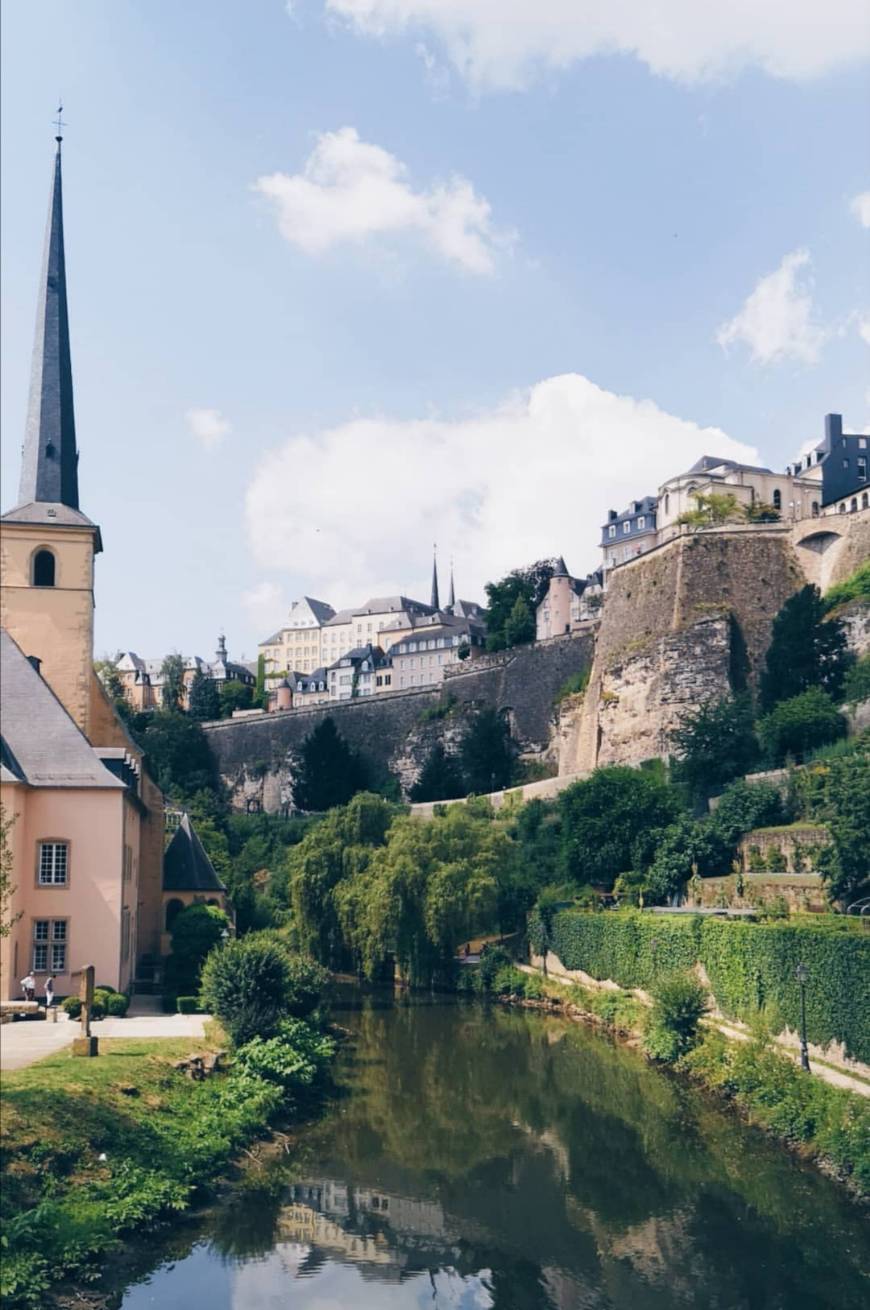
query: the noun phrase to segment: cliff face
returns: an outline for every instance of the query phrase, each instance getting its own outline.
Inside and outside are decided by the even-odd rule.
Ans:
[[[229,789],[235,809],[258,808],[275,813],[291,801],[294,758],[305,737],[326,717],[333,718],[340,733],[362,755],[375,782],[396,776],[405,796],[415,781],[434,743],[441,741],[449,751],[454,750],[470,718],[481,708],[492,708],[509,720],[513,740],[523,756],[544,758],[551,748],[558,693],[570,676],[590,667],[593,654],[592,633],[580,633],[470,661],[445,680],[440,688],[382,695],[206,725],[204,729],[222,779]]]
[[[273,812],[290,800],[294,752],[318,722],[331,715],[345,738],[362,753],[376,778],[394,774],[406,795],[436,740],[454,750],[469,718],[481,707],[493,708],[508,719],[513,738],[523,756],[557,761],[560,775],[582,773],[602,764],[633,764],[668,753],[670,733],[687,711],[742,687],[757,685],[775,615],[789,596],[808,581],[826,587],[850,575],[870,554],[870,510],[859,514],[759,528],[731,527],[681,537],[614,571],[597,633],[594,629],[471,661],[449,674],[441,688],[369,698],[205,726],[221,774],[240,809],[252,804]],[[855,651],[866,651],[870,635],[867,605],[853,603],[844,614]],[[591,671],[586,694],[557,699],[568,678],[584,670]]]
[[[613,572],[604,608],[589,685],[581,704],[561,716],[559,740],[559,773],[568,774],[616,763],[634,764],[667,753],[669,734],[688,710],[746,686],[757,686],[775,615],[789,597],[808,581],[829,585],[849,575],[870,553],[870,512],[857,515],[763,529],[732,527],[681,537]],[[855,649],[859,649],[867,616],[850,618]]]

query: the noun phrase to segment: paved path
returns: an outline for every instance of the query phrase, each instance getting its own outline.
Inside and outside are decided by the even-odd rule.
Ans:
[[[66,1047],[79,1032],[79,1023],[59,1014],[56,1024],[37,1020],[3,1024],[0,1028],[0,1071],[9,1071],[26,1067],[41,1059]],[[140,1012],[146,1007],[137,1004],[126,1018],[109,1018],[92,1023],[92,1033],[99,1038],[126,1038],[141,1039],[202,1037],[208,1016],[147,1013]]]

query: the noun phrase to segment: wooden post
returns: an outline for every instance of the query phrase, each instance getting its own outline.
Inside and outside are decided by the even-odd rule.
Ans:
[[[80,1020],[81,1024],[81,1035],[73,1040],[72,1051],[73,1056],[92,1057],[98,1055],[98,1039],[91,1035],[91,1011],[93,1003],[95,972],[94,965],[89,965],[80,971],[80,981],[79,994],[82,1004]]]

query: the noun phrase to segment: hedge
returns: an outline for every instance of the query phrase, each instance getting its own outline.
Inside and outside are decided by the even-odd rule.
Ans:
[[[677,970],[684,971],[701,962],[708,976],[715,1001],[724,1015],[748,1019],[764,1005],[775,1011],[783,1025],[796,1030],[799,1026],[800,996],[794,968],[802,961],[810,972],[806,992],[807,1034],[813,1043],[843,1042],[848,1056],[870,1062],[870,934],[849,931],[851,924],[794,922],[747,923],[702,916],[670,917],[627,911],[595,913],[571,909],[553,915],[548,944],[567,970],[582,970],[598,980],[610,979],[624,987],[651,988],[658,977]],[[539,953],[546,934],[540,916],[534,911],[529,920],[529,940]]]
[[[727,1015],[744,1019],[761,1006],[773,1006],[785,1026],[797,1031],[800,1023],[800,988],[795,976],[796,965],[803,962],[810,975],[805,990],[808,1040],[823,1046],[832,1040],[843,1043],[849,1056],[870,1062],[870,934],[842,933],[804,923],[774,922],[763,924],[736,923],[710,918],[703,923],[701,958],[719,1008]]]

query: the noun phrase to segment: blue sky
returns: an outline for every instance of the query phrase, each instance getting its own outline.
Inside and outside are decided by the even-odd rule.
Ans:
[[[479,598],[484,580],[539,556],[561,552],[577,573],[595,566],[598,526],[609,507],[646,493],[701,454],[748,451],[781,468],[835,410],[866,431],[870,376],[870,191],[870,16],[862,0],[740,0],[700,23],[691,0],[661,0],[655,25],[639,0],[606,7],[563,0],[305,0],[256,3],[6,0],[2,7],[3,506],[14,503],[53,144],[50,122],[59,91],[65,100],[65,212],[82,507],[102,526],[106,550],[97,565],[97,647],[157,655],[173,648],[207,655],[220,628],[237,656],[280,625],[290,599],[305,592],[341,606],[392,590],[426,596],[432,543],[455,560],[460,593]]]

